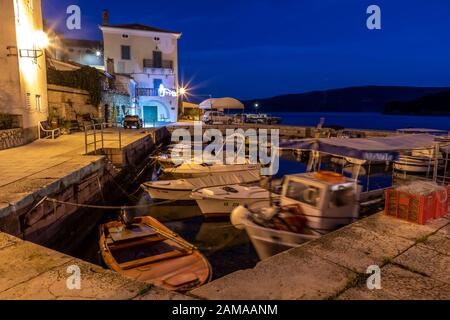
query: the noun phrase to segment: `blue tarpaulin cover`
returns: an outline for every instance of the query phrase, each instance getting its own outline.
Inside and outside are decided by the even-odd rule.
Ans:
[[[385,137],[361,138],[322,138],[299,140],[280,143],[280,148],[289,149],[313,150],[325,153],[370,161],[376,161],[383,160],[392,161],[397,159],[400,152],[409,150],[431,148],[435,140],[436,136],[425,134],[412,134],[408,135],[401,135]]]

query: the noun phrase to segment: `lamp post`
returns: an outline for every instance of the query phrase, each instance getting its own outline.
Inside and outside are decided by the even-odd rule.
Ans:
[[[178,115],[182,114],[184,110],[183,109],[183,102],[184,98],[187,94],[187,88],[183,87],[179,87],[177,91],[178,101]]]

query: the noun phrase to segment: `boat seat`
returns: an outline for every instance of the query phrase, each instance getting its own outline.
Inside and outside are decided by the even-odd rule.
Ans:
[[[106,239],[109,246],[110,250],[120,250],[128,248],[147,244],[159,242],[164,241],[167,239],[159,235],[154,235],[152,236],[146,237],[141,239],[129,241],[125,241],[115,242],[110,238]]]
[[[128,229],[124,228],[120,228],[114,227],[109,229],[108,231],[110,236],[114,242],[126,241],[128,240],[150,236],[157,235],[158,233],[150,227],[146,226],[133,225],[132,227]]]
[[[120,268],[123,270],[125,270],[137,268],[141,266],[158,262],[162,261],[176,258],[188,255],[192,253],[193,252],[182,250],[176,250],[172,251],[153,256],[148,257],[123,263],[119,264]]]

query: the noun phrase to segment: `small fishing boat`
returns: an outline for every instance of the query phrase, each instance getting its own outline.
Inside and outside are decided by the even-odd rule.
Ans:
[[[184,292],[203,285],[210,280],[212,272],[208,261],[197,248],[183,239],[152,217],[145,216],[132,219],[129,224],[119,221],[114,221],[101,225],[100,239],[99,243],[103,260],[109,268],[127,277],[161,287],[168,290]]]
[[[252,164],[247,161],[243,164],[210,164],[204,163],[200,164],[196,163],[184,163],[178,166],[171,168],[163,168],[163,174],[174,178],[195,178],[209,176],[216,176],[231,172],[235,173],[248,171],[259,170],[261,165],[257,164]]]
[[[347,178],[337,173],[320,171],[315,173],[305,173],[284,176],[282,189],[278,204],[271,206],[258,203],[248,207],[240,206],[234,209],[231,214],[231,222],[235,227],[246,230],[260,258],[264,259],[280,252],[299,245],[305,242],[319,237],[340,227],[355,221],[359,214],[359,189],[355,180]]]
[[[233,209],[239,206],[250,206],[256,203],[260,203],[268,206],[270,202],[269,196],[270,197],[269,191],[260,187],[256,186],[230,185],[226,186],[210,187],[198,189],[192,192],[191,198],[195,199],[203,215],[210,216],[229,215]]]
[[[194,190],[207,187],[222,186],[233,184],[252,184],[260,182],[260,169],[252,169],[254,170],[249,170],[233,172],[225,172],[220,175],[202,176],[204,177],[172,180],[166,180],[147,182],[140,186],[149,194],[152,199],[156,199],[180,201],[193,201],[191,194]]]

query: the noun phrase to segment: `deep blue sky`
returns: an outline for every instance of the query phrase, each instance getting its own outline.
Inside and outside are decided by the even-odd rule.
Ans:
[[[278,0],[179,0],[164,1],[112,0],[43,0],[44,18],[57,25],[61,31],[65,31],[66,7],[71,4],[79,5],[82,12],[82,30],[67,32],[66,36],[76,38],[99,39],[101,35],[98,26],[103,8],[110,10],[110,23],[141,23],[182,32],[182,37],[179,43],[181,75],[185,80],[191,79],[197,93],[219,96],[233,96],[241,99],[266,97],[282,94],[368,84],[426,86],[450,86],[450,1],[446,0]],[[382,30],[370,31],[366,28],[366,8],[372,4],[380,5],[382,12]]]

